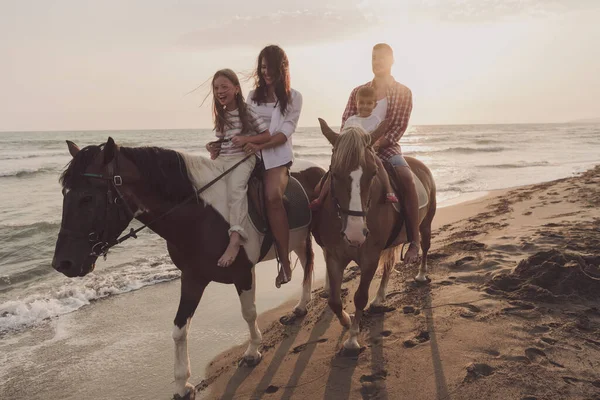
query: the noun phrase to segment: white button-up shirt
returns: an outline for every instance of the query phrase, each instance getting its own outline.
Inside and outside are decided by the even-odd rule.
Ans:
[[[302,96],[298,91],[291,89],[290,101],[287,108],[285,115],[282,115],[277,103],[268,103],[258,104],[252,100],[254,91],[250,91],[247,98],[247,103],[252,106],[257,115],[259,115],[267,125],[272,136],[280,132],[287,136],[287,141],[282,145],[262,150],[262,156],[265,169],[269,169],[284,165],[294,160],[293,154],[292,135],[296,130],[302,107]]]

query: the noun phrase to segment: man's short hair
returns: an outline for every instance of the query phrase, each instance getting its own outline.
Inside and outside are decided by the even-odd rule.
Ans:
[[[377,43],[373,48],[373,50],[383,50],[387,52],[393,57],[393,50],[391,46],[389,44],[385,43]]]
[[[358,89],[356,96],[365,98],[366,97],[371,98],[375,98],[376,97],[376,93],[374,88],[369,86],[363,86]]]

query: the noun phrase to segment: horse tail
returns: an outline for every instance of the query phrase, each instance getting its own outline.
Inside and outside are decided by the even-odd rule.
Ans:
[[[306,265],[304,266],[304,270],[303,285],[309,282],[312,278],[313,271],[314,267],[314,254],[312,246],[312,239],[310,229],[309,229],[307,234],[305,246],[306,256]]]
[[[392,247],[387,249],[382,250],[379,261],[379,265],[383,265],[383,275],[388,277],[393,267],[395,266],[397,257],[397,247]]]

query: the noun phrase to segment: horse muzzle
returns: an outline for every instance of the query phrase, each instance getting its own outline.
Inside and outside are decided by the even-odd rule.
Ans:
[[[369,234],[369,229],[361,222],[360,226],[356,226],[349,221],[348,225],[346,227],[342,232],[342,235],[350,247],[358,248],[362,246],[367,239]]]

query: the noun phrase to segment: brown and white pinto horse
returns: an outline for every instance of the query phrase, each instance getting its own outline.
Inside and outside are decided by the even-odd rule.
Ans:
[[[179,306],[174,322],[175,362],[174,373],[177,396],[194,398],[194,386],[187,382],[191,374],[187,346],[187,335],[192,317],[207,285],[212,281],[235,285],[241,302],[242,314],[249,326],[250,342],[243,358],[247,365],[253,366],[260,361],[261,334],[256,321],[254,264],[259,260],[252,260],[242,246],[234,263],[228,268],[217,267],[217,261],[227,246],[229,225],[225,218],[203,199],[195,196],[195,190],[189,178],[184,155],[172,150],[151,147],[119,148],[110,137],[104,146],[89,146],[80,150],[73,142],[66,142],[73,158],[61,177],[63,188],[63,216],[52,265],[58,271],[69,277],[84,276],[93,270],[98,256],[103,255],[106,243],[112,244],[134,218],[146,224],[163,215],[148,227],[166,240],[168,251],[173,262],[181,271],[181,293]],[[304,269],[303,292],[293,312],[300,314],[306,313],[306,306],[311,297],[313,255],[308,227],[290,233],[290,249],[296,253]],[[307,188],[313,188],[324,172],[320,167],[314,167],[293,175]]]
[[[339,135],[331,130],[323,120],[319,120],[323,133],[333,146],[330,174],[330,190],[319,212],[315,214],[313,224],[313,235],[324,250],[329,286],[329,305],[344,327],[349,328],[349,337],[344,343],[344,349],[353,350],[360,348],[358,341],[359,324],[368,300],[369,287],[379,264],[383,264],[383,276],[376,296],[370,305],[379,307],[385,301],[387,284],[396,259],[396,246],[400,244],[397,239],[398,228],[402,223],[402,217],[395,210],[391,204],[385,202],[385,195],[382,184],[377,177],[376,155],[371,148],[371,143],[383,132],[379,129],[368,136],[361,128],[345,128]],[[423,252],[419,272],[415,279],[420,282],[426,282],[427,254],[430,247],[431,225],[436,209],[436,190],[432,174],[424,164],[414,158],[406,157],[407,161],[414,172],[424,185],[429,198],[428,206],[420,219],[421,248]],[[355,314],[352,320],[343,309],[341,297],[341,287],[344,270],[350,261],[357,262],[361,272],[359,286],[354,296]]]

